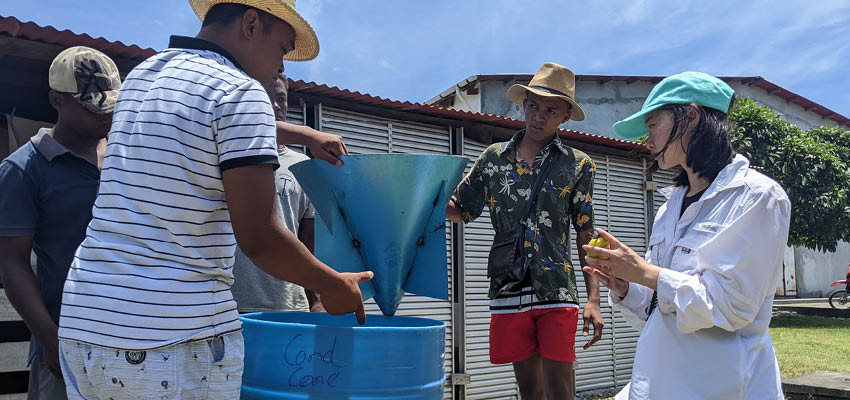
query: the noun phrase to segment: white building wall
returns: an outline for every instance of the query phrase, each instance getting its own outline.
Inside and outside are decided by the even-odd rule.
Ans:
[[[834,253],[827,253],[806,248],[795,248],[795,258],[797,274],[797,292],[800,297],[825,297],[838,288],[830,287],[831,282],[844,279],[847,273],[850,262],[850,243],[842,242]]]
[[[765,90],[754,86],[743,85],[739,83],[730,84],[738,96],[747,97],[753,99],[762,104],[769,107],[779,114],[781,118],[805,130],[827,125],[835,126],[838,123],[830,119],[825,119],[820,115],[810,111],[806,111],[801,106],[786,101],[780,97],[768,94]]]
[[[572,129],[597,135],[614,137],[611,127],[614,123],[627,117],[640,110],[654,84],[643,81],[629,83],[622,81],[612,81],[602,84],[590,81],[578,81],[576,88],[576,100],[585,112],[587,118],[583,121],[570,121],[560,126],[565,129]],[[824,125],[838,125],[835,121],[825,119],[818,114],[807,111],[800,106],[786,101],[779,97],[769,94],[761,88],[733,82],[731,86],[738,96],[751,98],[773,109],[785,120],[805,130]],[[510,102],[506,97],[507,90],[517,81],[485,81],[479,83],[481,90],[479,100],[480,108],[471,110],[494,114],[522,120],[524,116],[522,108]],[[454,108],[461,108],[462,103],[456,99]]]
[[[456,90],[454,104],[453,108],[465,111],[474,112],[478,112],[481,108],[481,96],[480,92],[476,94],[468,94],[463,90]]]

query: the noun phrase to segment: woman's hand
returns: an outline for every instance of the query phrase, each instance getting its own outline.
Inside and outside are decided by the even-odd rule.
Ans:
[[[596,268],[592,266],[584,266],[583,271],[594,276],[598,281],[604,285],[613,293],[622,299],[628,294],[629,284],[625,281],[610,274],[601,269]]]
[[[593,269],[592,273],[610,289],[620,296],[624,296],[628,289],[626,282],[633,282],[643,285],[656,291],[660,267],[648,263],[640,256],[609,233],[601,229],[596,230],[609,244],[609,249],[602,248],[585,245],[583,247],[587,255],[585,259],[588,265]],[[625,282],[617,282],[617,277]]]

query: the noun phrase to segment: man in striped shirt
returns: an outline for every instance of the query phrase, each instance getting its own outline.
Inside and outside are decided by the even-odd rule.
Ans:
[[[315,58],[319,46],[311,27],[294,10],[294,1],[265,1],[261,9],[219,0],[191,0],[191,5],[204,22],[196,38],[172,37],[169,48],[138,65],[126,78],[117,100],[97,197],[86,237],[78,249],[65,284],[59,330],[61,363],[69,398],[101,399],[158,398],[239,398],[244,350],[236,305],[231,294],[233,254],[237,243],[255,264],[273,276],[318,291],[327,310],[335,315],[356,311],[360,322],[366,320],[358,284],[371,278],[371,273],[341,274],[318,261],[280,222],[275,201],[274,170],[278,163],[274,115],[268,96],[258,81],[272,78],[283,59],[304,60]]]

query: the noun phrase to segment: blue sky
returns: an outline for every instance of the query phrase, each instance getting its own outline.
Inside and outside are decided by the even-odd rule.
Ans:
[[[472,74],[533,73],[545,61],[556,61],[581,74],[644,75],[668,75],[686,70],[699,70],[716,75],[761,76],[850,118],[850,1],[838,0],[798,1],[640,1],[420,0],[297,0],[297,7],[318,32],[322,49],[319,58],[307,63],[287,63],[287,74],[296,79],[308,80],[394,99],[422,102]],[[169,34],[195,35],[200,25],[186,0],[34,0],[5,2],[0,13],[26,21],[158,49],[166,47]]]

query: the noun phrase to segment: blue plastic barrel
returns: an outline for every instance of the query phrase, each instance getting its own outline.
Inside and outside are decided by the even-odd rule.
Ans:
[[[420,318],[374,315],[368,315],[366,325],[358,325],[353,315],[337,316],[321,313],[284,312],[280,313],[255,313],[242,316],[245,353],[242,392],[242,399],[348,399],[352,400],[389,399],[419,400],[424,399],[442,399],[445,380],[444,364],[445,326],[443,322]]]

